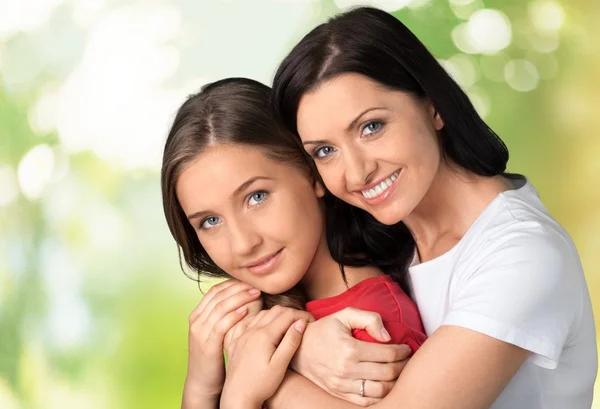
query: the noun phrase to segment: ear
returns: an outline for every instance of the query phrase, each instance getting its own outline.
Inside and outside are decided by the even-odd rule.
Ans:
[[[317,181],[315,181],[313,185],[313,187],[315,194],[318,198],[320,198],[324,197],[325,193],[325,190],[321,182]]]
[[[434,103],[428,102],[427,105],[428,116],[430,117],[434,128],[437,131],[441,130],[444,126],[444,124],[443,120],[441,116],[433,104]]]

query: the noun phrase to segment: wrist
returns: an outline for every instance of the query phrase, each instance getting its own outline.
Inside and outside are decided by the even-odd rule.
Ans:
[[[220,409],[261,409],[263,406],[264,400],[247,393],[252,391],[243,390],[243,388],[237,388],[231,389],[226,382],[221,395],[220,404]]]
[[[263,402],[258,402],[254,399],[249,399],[238,395],[232,396],[234,397],[223,395],[220,400],[219,409],[262,409],[263,405]]]
[[[209,392],[198,386],[199,384],[186,379],[184,385],[182,401],[182,409],[207,409],[218,408],[220,399],[221,391],[217,391]]]

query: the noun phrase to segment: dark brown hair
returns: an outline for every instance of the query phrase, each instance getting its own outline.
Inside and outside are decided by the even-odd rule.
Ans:
[[[404,91],[417,97],[430,100],[444,121],[444,126],[440,132],[442,152],[445,158],[478,175],[491,176],[504,174],[509,156],[507,148],[500,138],[479,116],[466,94],[443,68],[417,37],[399,20],[387,12],[372,7],[360,7],[340,14],[310,31],[292,50],[280,65],[275,74],[272,93],[275,110],[289,130],[296,135],[297,129],[296,119],[299,102],[303,95],[317,88],[320,84],[344,73],[355,73],[363,75],[392,90]]]
[[[369,7],[360,7],[340,14],[313,29],[296,45],[279,66],[275,75],[272,92],[273,109],[291,134],[300,139],[297,133],[297,113],[299,102],[305,94],[314,90],[321,84],[344,73],[355,73],[363,75],[391,90],[404,91],[416,97],[429,100],[443,119],[444,126],[440,133],[440,143],[443,157],[476,174],[484,176],[503,175],[510,178],[515,177],[505,172],[509,154],[505,145],[495,132],[479,117],[468,97],[419,40],[404,24],[387,12]],[[388,232],[395,242],[381,251],[394,253],[396,258],[388,262],[390,274],[401,275],[402,269],[412,261],[415,244],[414,239],[402,221],[390,227],[391,231],[383,229],[363,212],[343,207],[344,211],[349,214],[345,227],[347,231],[361,232],[365,240],[380,236],[379,232]],[[380,254],[384,259],[390,255]]]

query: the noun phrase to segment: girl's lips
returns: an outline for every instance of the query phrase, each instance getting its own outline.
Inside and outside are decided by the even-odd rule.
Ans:
[[[283,248],[278,251],[272,254],[263,257],[244,266],[253,274],[265,274],[273,270],[280,260]]]

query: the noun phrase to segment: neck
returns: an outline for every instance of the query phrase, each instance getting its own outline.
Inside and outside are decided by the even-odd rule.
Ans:
[[[420,260],[425,261],[438,257],[452,248],[465,234],[482,212],[498,194],[511,188],[510,184],[503,176],[488,177],[480,176],[454,165],[442,161],[436,177],[426,195],[412,213],[403,220],[415,238]]]
[[[302,287],[308,299],[313,300],[321,299],[331,297],[340,294],[359,282],[367,278],[378,276],[383,274],[379,269],[370,266],[364,267],[349,267],[345,266],[344,269],[348,285],[344,282],[339,264],[333,259],[327,245],[325,234],[323,234],[312,262],[301,281]]]

